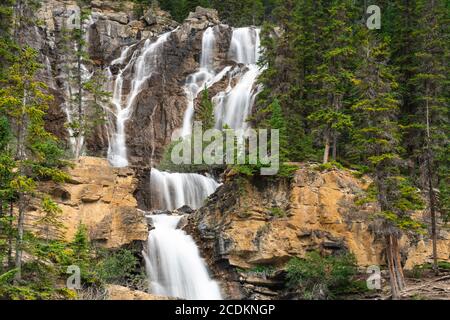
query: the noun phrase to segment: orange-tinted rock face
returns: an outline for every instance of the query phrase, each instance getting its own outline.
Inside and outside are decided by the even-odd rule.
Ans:
[[[232,179],[224,184],[210,200],[207,206],[197,211],[191,218],[191,224],[195,226],[194,232],[203,246],[206,254],[213,257],[212,261],[238,268],[248,269],[260,265],[270,265],[280,269],[293,256],[304,257],[307,251],[318,250],[329,253],[344,252],[353,252],[359,266],[384,265],[383,244],[378,222],[372,218],[377,209],[375,203],[357,207],[354,201],[357,196],[362,194],[369,182],[354,177],[350,172],[335,170],[324,172],[308,169],[299,169],[291,182],[283,181],[250,182],[243,179]],[[431,257],[431,241],[426,237],[417,235],[413,236],[402,237],[402,255],[405,268],[409,269],[418,264],[429,262]],[[442,229],[438,246],[440,259],[449,260],[450,236]],[[216,268],[219,277],[224,268]]]
[[[71,176],[71,182],[60,186],[50,184],[42,186],[42,190],[47,191],[59,205],[62,210],[60,219],[64,226],[59,233],[50,227],[49,237],[53,238],[59,235],[64,239],[68,241],[72,240],[80,223],[86,225],[88,229],[90,240],[98,242],[108,248],[117,248],[135,241],[146,241],[148,233],[147,226],[143,212],[137,209],[137,202],[133,195],[136,184],[136,180],[133,175],[133,171],[129,169],[116,169],[111,167],[105,159],[89,157],[82,157],[69,172]],[[44,214],[37,209],[26,214],[28,220],[26,224],[38,234],[45,237],[47,232],[45,225],[35,222]]]

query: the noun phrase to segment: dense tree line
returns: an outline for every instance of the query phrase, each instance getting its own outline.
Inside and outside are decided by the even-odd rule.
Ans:
[[[132,0],[136,3],[142,6],[143,8],[152,5],[157,5],[169,12],[176,21],[181,22],[198,6],[206,8],[213,8],[219,11],[220,20],[233,26],[256,25],[260,25],[263,21],[271,18],[271,12],[275,5],[275,0],[196,0]]]
[[[449,125],[448,121],[449,83],[449,7],[445,0],[421,1],[378,1],[382,14],[381,30],[369,30],[365,24],[365,1],[340,1],[284,0],[278,1],[273,12],[273,22],[265,22],[263,29],[263,42],[264,48],[262,64],[267,66],[260,80],[265,87],[257,102],[259,111],[253,119],[257,124],[265,122],[267,106],[278,100],[282,107],[284,117],[289,119],[288,131],[287,155],[290,161],[319,160],[326,164],[331,160],[373,176],[374,180],[372,198],[378,201],[386,239],[386,255],[390,267],[391,283],[395,297],[404,286],[397,241],[402,231],[421,228],[410,216],[413,211],[424,206],[416,190],[423,190],[427,198],[427,207],[431,217],[431,232],[436,246],[436,218],[448,219],[449,209],[448,185],[449,181]],[[436,260],[436,247],[433,254]]]

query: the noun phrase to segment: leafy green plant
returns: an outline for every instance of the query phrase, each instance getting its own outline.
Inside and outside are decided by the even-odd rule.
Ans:
[[[111,283],[124,284],[126,280],[134,276],[134,271],[138,263],[137,259],[130,250],[122,249],[114,253],[107,254],[105,258],[99,265],[99,273],[100,277],[103,281],[107,283]]]
[[[325,171],[336,169],[343,170],[341,169],[345,169],[344,168],[342,164],[336,161],[332,161],[330,162],[326,162],[328,163],[321,164],[317,166],[317,170],[322,172]]]
[[[315,299],[330,299],[335,298],[341,294],[348,293],[355,289],[355,278],[357,271],[355,258],[352,254],[348,254],[336,256],[323,256],[319,253],[314,251],[307,254],[305,258],[301,259],[296,257],[291,259],[287,265],[287,274],[288,286],[292,288],[300,291],[304,298]]]
[[[280,218],[284,217],[288,216],[287,215],[286,211],[279,207],[275,207],[268,209],[270,210],[270,214],[274,217]]]

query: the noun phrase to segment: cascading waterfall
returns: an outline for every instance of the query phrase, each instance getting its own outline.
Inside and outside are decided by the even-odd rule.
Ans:
[[[150,280],[150,290],[155,294],[164,295],[196,300],[201,299],[209,299],[213,300],[222,299],[218,284],[210,278],[205,264],[193,239],[183,231],[176,228],[181,218],[180,216],[157,215],[151,216],[155,229],[149,232],[148,245],[148,254],[144,252],[147,272]],[[150,190],[152,197],[152,204],[157,204],[159,209],[168,210],[173,210],[186,205],[194,209],[200,208],[206,198],[216,190],[219,185],[214,179],[199,174],[189,173],[176,173],[162,172],[152,167],[150,181]],[[191,133],[194,110],[194,100],[204,87],[209,87],[219,81],[228,72],[228,68],[216,74],[213,68],[215,47],[215,37],[213,28],[209,28],[203,33],[201,62],[199,71],[189,76],[186,80],[184,89],[187,97],[187,108],[184,118],[182,133],[183,138]]]
[[[259,91],[258,87],[255,88],[256,81],[262,70],[257,64],[259,59],[260,43],[259,29],[251,27],[240,28],[234,29],[229,52],[229,57],[239,64],[244,64],[246,69],[245,73],[241,75],[237,83],[234,87],[228,86],[227,90],[219,93],[213,98],[213,103],[215,107],[214,111],[216,123],[215,127],[220,130],[226,125],[235,130],[244,130],[248,127],[246,121],[251,112],[252,107],[254,104],[255,98]]]
[[[144,253],[151,292],[162,295],[173,296],[188,299],[222,299],[218,284],[210,278],[205,264],[193,239],[182,230],[177,229],[181,217],[161,214],[150,216],[155,228],[149,232],[148,247]],[[220,128],[226,124],[235,129],[245,128],[245,121],[251,110],[257,91],[254,84],[261,71],[257,64],[259,53],[259,30],[255,28],[234,28],[229,54],[230,58],[240,64],[233,71],[231,76],[239,75],[236,85],[217,95],[213,101],[215,105],[216,127]],[[140,52],[135,51],[127,65],[119,71],[114,81],[112,102],[115,109],[111,111],[115,116],[115,130],[110,136],[108,158],[113,166],[122,167],[128,165],[125,132],[125,123],[129,119],[135,99],[142,89],[142,86],[157,68],[162,46],[171,33],[166,33],[153,43],[147,40]],[[171,210],[187,205],[194,209],[200,208],[206,198],[216,190],[220,184],[210,177],[192,173],[170,173],[151,168],[150,187],[154,209]],[[233,68],[229,65],[217,73],[214,67],[214,61],[216,49],[215,29],[210,27],[205,30],[202,40],[202,51],[199,70],[187,77],[184,88],[187,100],[187,108],[184,116],[181,136],[185,137],[191,135],[194,111],[194,101],[202,90],[210,87],[222,79]],[[130,92],[127,96],[123,95],[123,76],[129,67],[134,69]],[[125,48],[120,57],[111,64],[123,64],[128,58],[130,48]],[[109,71],[109,77],[113,77]]]
[[[185,137],[191,134],[194,111],[194,102],[200,92],[206,88],[210,87],[222,79],[231,68],[230,66],[225,68],[217,74],[214,69],[215,39],[214,29],[210,27],[205,30],[202,39],[202,50],[200,62],[200,68],[196,73],[192,74],[187,77],[184,90],[187,98],[187,108],[184,116],[181,136]]]
[[[149,233],[148,244],[148,254],[144,252],[147,272],[150,277],[150,289],[152,293],[160,295],[176,297],[192,300],[218,300],[222,299],[218,284],[210,278],[204,262],[200,256],[199,251],[193,239],[183,231],[177,228],[182,216],[157,215],[149,216],[152,221],[155,228]]]
[[[147,38],[139,56],[135,59],[130,59],[130,61],[124,68],[119,71],[114,84],[112,103],[115,108],[113,111],[115,118],[115,130],[110,133],[108,153],[108,159],[114,167],[124,167],[128,165],[126,141],[125,125],[132,113],[132,109],[136,98],[142,89],[142,85],[147,81],[156,70],[160,61],[162,45],[166,42],[172,31],[160,36],[155,42],[151,43]],[[122,93],[123,85],[123,73],[126,69],[134,66],[134,76],[131,82],[131,89],[128,95],[124,98]],[[127,56],[129,48],[127,48],[122,51],[121,57],[112,63],[123,63]]]
[[[166,210],[173,210],[186,205],[194,209],[200,208],[203,204],[205,199],[214,192],[220,184],[213,179],[199,174],[189,173],[174,173],[162,172],[153,168],[151,172],[150,185],[152,200],[159,204],[159,209]]]

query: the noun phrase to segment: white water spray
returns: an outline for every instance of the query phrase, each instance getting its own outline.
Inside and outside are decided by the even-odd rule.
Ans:
[[[192,300],[218,300],[222,299],[218,284],[210,278],[204,262],[200,256],[199,251],[192,237],[186,234],[183,230],[176,229],[182,216],[154,215],[150,217],[155,228],[149,232],[148,245],[148,253],[144,252],[144,257],[146,261],[146,267],[150,280],[150,289],[153,294],[176,297]]]
[[[136,98],[141,91],[144,84],[157,69],[160,62],[162,46],[167,40],[171,32],[167,32],[159,37],[155,42],[151,43],[147,38],[139,56],[135,59],[131,59],[129,64],[119,71],[115,81],[112,102],[115,108],[113,111],[115,118],[115,130],[110,135],[108,153],[108,159],[114,167],[124,167],[128,165],[125,128],[126,122],[131,116]],[[128,95],[124,98],[122,93],[123,85],[123,72],[132,66],[134,70],[134,76],[131,83],[131,89]],[[123,63],[128,53],[128,49],[125,49],[122,53],[121,57],[112,63]]]
[[[187,108],[184,116],[181,136],[185,137],[191,134],[192,130],[193,117],[194,113],[194,102],[200,92],[206,88],[210,87],[222,79],[231,68],[232,67],[227,67],[217,74],[215,73],[214,66],[214,62],[215,46],[216,42],[213,28],[209,27],[204,32],[202,40],[202,52],[200,62],[200,69],[195,73],[188,76],[186,80],[185,89],[184,87],[187,99]]]
[[[234,87],[228,86],[227,90],[219,93],[213,98],[214,109],[216,123],[215,127],[220,130],[226,125],[235,130],[245,130],[248,126],[246,121],[252,110],[256,96],[259,92],[259,88],[255,86],[256,81],[262,70],[257,64],[259,59],[260,43],[259,29],[249,27],[233,29],[233,33],[229,53],[230,58],[240,64],[245,64],[245,74],[241,74],[239,79]]]
[[[158,209],[167,210],[173,210],[186,205],[194,209],[197,209],[204,205],[204,200],[216,190],[220,184],[213,179],[199,174],[189,173],[173,173],[163,172],[153,168],[151,172],[150,183],[150,187],[153,201],[159,205]]]

